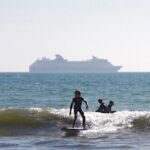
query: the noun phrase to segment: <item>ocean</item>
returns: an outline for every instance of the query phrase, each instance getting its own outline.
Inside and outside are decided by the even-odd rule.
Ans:
[[[97,150],[101,149],[110,150],[150,150],[150,73],[125,73],[91,74],[41,74],[19,73],[0,73],[0,149],[5,150],[70,150]],[[62,127],[72,127],[73,115],[69,117],[69,108],[76,89],[80,90],[83,96],[87,101],[89,105],[89,110],[86,110],[84,104],[82,108],[84,109],[86,118],[86,123],[88,130],[83,131],[76,135],[67,135],[61,131]],[[118,112],[112,114],[103,114],[95,112],[99,105],[97,101],[100,98],[104,99],[106,106],[111,99],[116,103],[112,108]],[[82,123],[82,120],[79,114],[76,126],[80,127]]]

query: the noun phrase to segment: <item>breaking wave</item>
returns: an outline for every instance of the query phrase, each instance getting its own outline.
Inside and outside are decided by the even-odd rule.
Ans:
[[[60,129],[65,126],[70,127],[71,127],[73,118],[73,116],[70,117],[68,113],[70,111],[67,109],[49,109],[35,108],[31,108],[29,109],[0,109],[0,136],[4,136],[4,135],[8,136],[21,135],[53,135],[55,132],[55,135],[59,134],[60,135],[61,134]],[[120,130],[127,129],[133,129],[137,130],[142,129],[149,129],[150,127],[150,112],[144,111],[120,111],[113,114],[104,114],[93,112],[87,112],[85,113],[87,125],[88,130],[83,132],[85,133],[83,134],[89,134],[108,133],[119,132]],[[77,127],[81,125],[81,117],[80,116],[77,123]]]

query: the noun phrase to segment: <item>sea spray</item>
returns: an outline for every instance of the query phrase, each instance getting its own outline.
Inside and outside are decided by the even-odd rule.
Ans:
[[[136,128],[137,126],[140,128],[148,128],[146,127],[150,126],[150,112],[146,111],[118,111],[118,112],[111,114],[110,112],[109,114],[105,113],[89,112],[85,112],[87,128],[89,129],[88,132],[95,133],[108,133],[117,132],[122,129],[131,128]],[[54,110],[53,113],[60,115],[64,117],[69,117],[68,115],[69,109],[61,109],[57,110]],[[80,121],[80,126],[82,122],[82,119],[79,114],[78,116],[79,116],[78,120]],[[72,117],[70,118],[73,118],[73,114]]]

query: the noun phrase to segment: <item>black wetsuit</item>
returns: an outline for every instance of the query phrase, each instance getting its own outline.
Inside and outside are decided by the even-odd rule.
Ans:
[[[117,111],[112,111],[112,106],[114,105],[109,104],[107,107],[107,113],[115,113]]]
[[[77,117],[77,116],[78,111],[81,115],[83,120],[83,127],[85,127],[85,119],[84,112],[82,110],[81,106],[83,101],[86,101],[81,97],[74,97],[72,101],[72,104],[74,104],[74,118],[75,116],[73,123],[73,127],[74,127]]]
[[[109,113],[113,110],[111,110],[112,106],[112,105],[109,104],[107,107],[108,114]]]
[[[96,111],[96,112],[107,113],[107,109],[104,103],[101,103],[99,107]]]

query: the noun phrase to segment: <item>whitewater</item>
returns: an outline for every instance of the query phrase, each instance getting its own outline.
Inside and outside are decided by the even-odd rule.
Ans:
[[[51,136],[52,132],[56,132],[60,133],[62,127],[70,127],[72,126],[73,116],[69,116],[69,109],[49,109],[35,108],[31,108],[29,109],[1,109],[0,112],[0,135],[3,136],[3,134],[9,136],[22,135],[36,135],[39,133],[43,133],[43,135],[47,135]],[[123,130],[127,130],[131,129],[142,130],[146,129],[148,130],[150,126],[150,112],[144,111],[119,111],[113,114],[106,114],[94,112],[85,112],[86,120],[86,126],[88,130],[83,131],[80,135],[88,136],[96,136],[103,133],[111,133],[120,132]],[[78,118],[77,127],[81,127],[82,125],[82,120],[80,116]],[[7,130],[4,132],[5,128]],[[20,128],[20,130],[17,129]],[[49,130],[50,132],[47,131]]]

